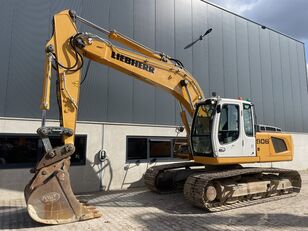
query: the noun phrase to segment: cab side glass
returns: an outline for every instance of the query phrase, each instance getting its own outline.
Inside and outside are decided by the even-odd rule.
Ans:
[[[238,139],[239,137],[239,107],[238,105],[230,104],[224,104],[221,109],[220,117],[219,126],[218,136],[220,144],[227,144],[232,142]]]
[[[204,156],[212,156],[213,152],[212,147],[211,133],[212,129],[212,124],[213,120],[216,110],[216,102],[212,103],[211,101],[207,101],[203,104],[197,107],[192,126],[191,142],[192,146],[193,155]]]
[[[250,137],[252,137],[254,135],[253,132],[253,127],[252,112],[251,105],[247,104],[243,104],[243,112],[244,126],[245,134]]]

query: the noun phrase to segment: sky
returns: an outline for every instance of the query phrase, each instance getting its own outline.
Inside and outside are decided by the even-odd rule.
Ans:
[[[207,0],[224,8],[242,16],[256,22],[283,33],[288,35],[301,41],[305,43],[306,54],[307,60],[307,71],[308,69],[308,0]]]

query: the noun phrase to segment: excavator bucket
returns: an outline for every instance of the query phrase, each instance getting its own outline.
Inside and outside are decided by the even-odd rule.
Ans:
[[[73,192],[71,187],[68,169],[70,162],[68,157],[55,164],[41,169],[35,173],[35,175],[25,189],[25,196],[28,212],[32,219],[40,223],[49,224],[60,224],[91,219],[100,217],[102,215],[99,211],[92,207],[79,202]]]

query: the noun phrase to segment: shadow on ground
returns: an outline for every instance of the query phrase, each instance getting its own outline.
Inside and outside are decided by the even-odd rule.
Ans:
[[[201,209],[194,207],[188,202],[184,198],[182,193],[163,195],[158,194],[144,190],[130,190],[126,193],[120,192],[115,192],[102,194],[88,195],[82,195],[81,198],[89,200],[90,204],[94,205],[103,211],[108,207],[118,208],[133,207],[152,207],[162,211],[158,213],[145,213],[141,216],[134,216],[134,220],[151,230],[155,230],[156,224],[165,225],[166,229],[171,226],[175,230],[187,230],[194,226],[194,230],[198,227],[202,230],[206,229],[215,230],[215,226],[219,226],[223,225],[235,227],[249,227],[254,230],[254,226],[268,228],[282,228],[286,229],[287,227],[308,228],[308,214],[301,215],[297,215],[285,213],[271,213],[271,202],[262,205],[262,209],[258,209],[257,205],[248,207],[244,210],[232,210],[214,213],[208,213]],[[293,198],[288,198],[280,201],[289,200],[288,203],[283,205],[286,209],[289,203],[292,207]],[[265,210],[268,214],[259,213]],[[247,208],[253,208],[248,211]],[[252,211],[258,211],[255,213]],[[216,230],[222,230],[220,228]]]
[[[28,228],[43,227],[44,225],[38,223],[32,220],[28,214],[27,210],[25,206],[1,206],[0,209],[0,229],[21,229]]]
[[[146,189],[142,188],[136,189],[131,189],[124,192],[123,191],[103,192],[91,194],[86,194],[78,196],[78,199],[85,201],[92,205],[96,206],[100,209],[104,210],[104,207],[154,207],[167,213],[192,214],[204,214],[204,210],[191,206],[184,198],[183,193],[163,194],[159,194],[151,192]],[[173,202],[177,203],[169,203],[171,197]]]
[[[270,214],[252,213],[247,213],[235,215],[211,214],[199,216],[198,215],[162,214],[147,213],[133,218],[147,230],[156,230],[158,224],[160,225],[160,229],[163,230],[172,228],[172,230],[210,230],[214,231],[227,230],[285,230],[291,229],[302,230],[307,230],[308,226],[308,216],[302,216],[283,213]]]

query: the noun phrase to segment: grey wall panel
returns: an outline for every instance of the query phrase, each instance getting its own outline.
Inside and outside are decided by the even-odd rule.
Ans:
[[[78,119],[81,120],[94,120],[105,121],[107,120],[108,90],[107,88],[108,84],[108,67],[94,62],[91,62],[87,78],[81,87],[80,98],[80,107]],[[91,0],[84,4],[83,11],[83,16],[100,26],[109,29],[109,16],[110,4],[111,0],[106,1],[96,0]],[[81,30],[98,34],[94,29],[87,27],[83,27]],[[83,68],[83,73],[82,77],[84,77],[87,64],[88,60],[85,63],[85,68]]]
[[[185,67],[189,72],[192,72],[192,49],[184,49],[184,48],[188,43],[192,42],[192,8],[191,1],[189,0],[177,0],[175,3],[175,26],[174,30],[175,34],[175,42],[174,46],[175,48],[174,53],[174,57],[177,59],[181,60]]]
[[[109,70],[108,93],[108,102],[107,117],[108,121],[113,121],[132,122],[133,118],[133,114],[132,110],[133,106],[133,96],[132,92],[133,88],[133,79],[125,74],[110,68]],[[110,27],[130,37],[133,37],[133,0],[123,1],[117,0],[111,2],[110,11],[112,12],[110,15]]]
[[[134,0],[134,39],[139,42],[153,49],[155,48],[155,1],[148,1],[146,5],[143,0]],[[150,123],[155,123],[155,88],[152,86],[135,79],[133,82],[133,122]]]
[[[48,10],[49,14],[49,24],[48,24],[50,36],[52,32],[52,21],[53,15],[59,12],[67,9],[71,10],[75,10],[79,15],[83,16],[83,6],[88,4],[85,3],[81,0],[69,0],[65,1],[61,0],[49,0],[49,6]],[[78,26],[81,30],[80,26],[80,24],[78,21],[77,23]],[[87,1],[87,3],[91,5],[91,1]]]
[[[226,12],[222,12],[222,21],[223,29],[222,27],[223,47],[223,64],[222,69],[223,67],[224,83],[224,97],[231,98],[236,98],[238,95],[238,85],[237,76],[238,78],[237,69],[237,62],[236,58],[237,54],[236,45],[236,41],[235,16],[230,14]]]
[[[69,0],[65,1],[61,0],[49,0],[49,8],[50,18],[52,18],[52,16],[60,11],[67,9],[75,10],[80,15],[82,15],[83,10],[83,6],[87,4],[81,0]],[[86,1],[89,2],[91,1]]]
[[[44,54],[45,38],[47,38],[48,32],[48,18],[46,14],[48,11],[48,3],[37,0],[32,0],[30,1],[19,1],[18,4],[14,4],[14,12],[12,30],[12,40],[11,55],[8,79],[6,106],[5,116],[19,117],[22,111],[23,117],[36,117],[40,115],[39,109],[41,92],[43,67],[44,65]]]
[[[249,50],[248,29],[248,25],[247,21],[241,18],[237,17],[236,18],[236,47],[237,73],[238,95],[239,96],[246,98],[250,98],[251,97],[251,93],[250,76]]]
[[[1,30],[0,43],[1,57],[0,68],[1,72],[0,77],[0,116],[5,116],[5,107],[7,92],[8,75],[10,66],[11,54],[11,49],[13,45],[12,40],[12,31],[13,13],[14,9],[15,1],[6,0],[4,1],[0,1],[0,24]]]
[[[192,5],[191,0],[176,0],[175,3],[175,26],[174,33],[175,31],[174,57],[180,60],[188,71],[192,74],[192,48],[184,49],[184,48],[188,43],[192,42]],[[181,124],[180,107],[178,103],[176,103],[176,124]]]
[[[208,5],[208,22],[210,27],[214,28],[213,31],[209,37],[209,67],[210,87],[210,91],[215,92],[223,98],[225,94],[224,89],[224,85],[223,54],[224,56],[223,47],[223,41],[222,32],[223,28],[222,23],[222,16],[223,12],[215,7]]]
[[[263,119],[265,124],[273,124],[274,122],[273,92],[272,81],[271,59],[270,47],[270,43],[269,30],[260,29],[260,45],[261,67],[262,84],[263,104],[263,111],[264,117]]]
[[[282,85],[283,80],[282,75],[282,71],[281,69],[282,67],[280,55],[279,36],[277,33],[270,32],[270,45],[272,72],[273,87],[273,91],[274,113],[275,117],[274,121],[274,125],[279,127],[283,129],[284,130],[285,129],[284,102],[283,90]]]
[[[171,56],[174,56],[174,22],[174,0],[156,0],[156,50],[161,51]],[[162,89],[157,89],[155,99],[155,122],[165,124],[175,124],[176,100]]]
[[[291,77],[289,49],[288,39],[284,37],[280,37],[280,45],[281,53],[282,71],[283,83],[282,81],[283,87],[283,88],[285,108],[286,130],[290,131],[294,131],[294,122],[293,99],[292,88]]]
[[[192,73],[195,78],[196,78],[206,97],[210,97],[209,74],[209,36],[213,36],[210,34],[201,41],[195,44],[192,48],[193,55],[192,66],[193,64]],[[198,0],[193,0],[192,3],[192,34],[193,40],[197,39],[201,34],[205,33],[210,27],[208,23],[208,16],[207,5],[202,2]]]
[[[248,30],[249,52],[249,57],[250,73],[251,95],[251,99],[254,104],[256,106],[256,110],[257,122],[262,124],[263,120],[263,98],[262,89],[261,72],[261,68],[260,45],[260,41],[259,28],[257,25],[249,23],[248,26]]]
[[[300,82],[298,66],[298,59],[297,61],[298,55],[297,57],[296,43],[295,41],[289,40],[289,47],[290,67],[291,81],[291,85],[293,100],[293,111],[296,112],[293,116],[294,116],[294,126],[293,131],[297,131],[302,132],[303,130],[302,106],[302,100],[300,96]]]
[[[297,46],[298,65],[299,74],[300,84],[300,88],[301,96],[300,94],[302,105],[301,104],[302,112],[302,116],[304,125],[303,126],[305,132],[307,132],[308,130],[308,121],[307,117],[308,113],[308,84],[306,68],[305,57],[304,51],[305,51],[304,45],[298,43]]]
[[[107,121],[107,110],[108,100],[107,96],[108,90],[107,91],[108,75],[108,70],[100,64],[92,62],[90,65],[90,68],[88,72],[87,78],[81,86],[80,94],[79,113],[78,118],[79,120],[94,121]]]

